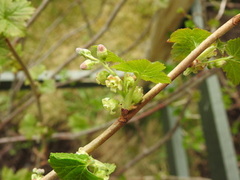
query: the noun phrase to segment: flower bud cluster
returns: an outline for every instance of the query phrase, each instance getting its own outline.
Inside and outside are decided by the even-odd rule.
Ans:
[[[93,68],[97,63],[98,65],[101,61],[105,61],[107,57],[108,53],[106,47],[103,45],[101,44],[97,46],[97,57],[100,59],[98,59],[94,57],[93,56],[90,50],[82,48],[76,48],[76,52],[80,55],[86,58],[86,60],[80,65],[80,69],[84,70],[88,70],[93,69]]]
[[[76,49],[76,52],[82,56],[86,58],[86,60],[80,65],[80,69],[84,70],[88,70],[93,68],[94,66],[98,64],[102,64],[105,68],[107,70],[104,70],[98,73],[96,77],[96,82],[99,84],[104,85],[109,88],[112,92],[117,93],[119,94],[121,98],[121,102],[114,98],[109,98],[109,97],[102,99],[102,103],[104,108],[110,112],[110,114],[115,114],[116,112],[120,112],[120,108],[126,109],[129,110],[133,108],[135,104],[139,103],[142,99],[143,95],[143,88],[138,86],[137,85],[137,79],[135,75],[134,74],[126,73],[122,79],[118,76],[117,75],[115,71],[109,67],[108,60],[107,61],[108,55],[108,51],[107,49],[104,45],[100,44],[97,46],[96,53],[97,57],[93,57],[92,52],[87,49],[79,48]]]

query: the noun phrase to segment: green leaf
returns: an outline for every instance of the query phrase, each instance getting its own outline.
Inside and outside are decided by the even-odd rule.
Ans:
[[[240,61],[234,60],[235,59],[232,59],[228,60],[226,64],[223,67],[224,72],[226,72],[227,78],[231,80],[234,85],[238,85],[240,82]]]
[[[51,153],[50,156],[49,162],[51,166],[56,172],[61,179],[66,180],[108,180],[109,176],[109,174],[113,172],[115,168],[115,166],[113,165],[105,164],[92,158],[92,157],[86,154],[82,154],[62,153]]]
[[[20,37],[24,36],[24,32],[26,23],[25,21],[30,18],[34,11],[34,8],[29,5],[31,4],[29,1],[25,0],[19,0],[15,1],[11,0],[0,0],[0,25],[1,23],[0,30],[0,34],[2,34],[7,37],[14,37],[18,36]]]
[[[5,167],[3,167],[1,171],[1,174],[0,179],[5,180],[24,180],[31,179],[31,173],[26,169],[21,169],[19,170],[15,173],[12,169]]]
[[[53,93],[56,89],[55,80],[51,79],[47,79],[49,80],[44,80],[44,82],[40,85],[39,89],[41,93],[47,93],[45,94],[49,93]]]
[[[7,57],[9,53],[9,50],[5,42],[4,38],[0,36],[0,66],[2,66],[8,62],[9,58],[10,57]]]
[[[47,127],[43,127],[38,124],[38,120],[36,118],[33,114],[26,114],[22,120],[21,120],[19,128],[19,132],[27,138],[30,139],[34,136],[38,136],[39,138],[42,134],[46,133],[47,129]]]
[[[227,53],[232,56],[238,61],[240,61],[240,38],[236,38],[236,39],[229,40],[227,43],[226,48]]]
[[[79,113],[74,113],[74,114],[70,116],[68,120],[68,124],[71,128],[73,131],[74,132],[78,132],[89,127],[88,121],[87,121],[86,117],[85,117]]]
[[[35,80],[39,78],[39,77],[46,69],[47,68],[43,65],[42,64],[35,66],[31,68],[29,72],[30,72],[31,77]]]
[[[124,62],[124,60],[122,59],[114,53],[108,50],[108,54],[106,60],[108,62]]]
[[[108,54],[105,61],[110,62],[123,62],[124,60],[114,53],[108,50],[107,49]],[[97,45],[93,45],[95,46],[91,46],[89,50],[90,50],[92,55],[95,57],[97,57]]]
[[[119,64],[113,66],[111,67],[121,71],[128,72],[132,72],[137,76],[146,81],[150,81],[156,83],[170,83],[170,79],[165,73],[161,72],[165,67],[162,63],[158,62],[151,62],[145,59],[140,59],[142,60],[134,60],[123,62]]]
[[[186,29],[180,29],[171,34],[169,41],[169,42],[173,42],[175,44],[172,46],[172,50],[171,52],[173,59],[178,60],[182,60],[193,50],[204,40],[208,37],[211,33],[205,30],[200,29],[196,28],[192,29],[184,28]]]

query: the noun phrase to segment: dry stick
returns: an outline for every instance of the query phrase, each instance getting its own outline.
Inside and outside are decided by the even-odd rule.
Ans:
[[[29,106],[34,102],[35,102],[36,98],[34,97],[32,97],[29,99],[22,105],[17,109],[14,111],[1,121],[0,128],[0,130],[4,128],[4,126],[8,123],[17,115],[22,112]]]
[[[42,11],[46,8],[50,1],[51,0],[43,0],[39,7],[37,8],[35,12],[31,18],[27,23],[27,27],[28,27],[38,18]]]
[[[93,33],[93,31],[91,27],[91,24],[89,20],[87,12],[85,10],[82,0],[78,0],[77,3],[78,3],[80,8],[80,12],[82,13],[83,18],[86,23],[88,31],[89,37],[92,37]]]
[[[191,94],[183,108],[179,117],[178,117],[176,122],[172,128],[165,134],[163,138],[162,138],[153,145],[147,149],[140,153],[134,158],[126,164],[125,165],[123,168],[116,172],[117,177],[118,176],[122,174],[141,160],[151,154],[158,149],[168,141],[169,141],[176,131],[180,125],[180,122],[181,120],[184,116],[185,112],[191,101]]]
[[[127,53],[135,48],[139,45],[140,45],[140,42],[144,40],[143,39],[149,32],[152,26],[153,18],[152,18],[145,29],[144,30],[133,43],[124,50],[118,54],[120,55],[118,56],[121,56]]]
[[[32,78],[27,68],[18,54],[13,47],[10,41],[6,38],[5,40],[7,44],[8,45],[10,50],[15,58],[21,66],[22,69],[25,74],[27,79],[28,79],[33,93],[35,97],[38,111],[39,119],[42,120],[43,118],[41,107],[40,101],[39,97],[40,97],[36,87]]]
[[[107,31],[115,18],[120,10],[121,8],[127,0],[121,0],[116,6],[113,11],[106,23],[98,32],[89,42],[85,44],[82,48],[87,48],[94,44],[100,37],[102,37],[105,32],[107,32]],[[57,74],[66,66],[74,60],[78,55],[75,53],[74,53],[62,64],[56,68],[55,72],[50,76],[53,77]]]

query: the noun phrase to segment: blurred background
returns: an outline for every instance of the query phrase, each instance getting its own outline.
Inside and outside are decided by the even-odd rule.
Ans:
[[[124,0],[71,0],[67,1],[45,0],[31,0],[32,5],[36,8],[36,17],[29,21],[25,38],[12,38],[11,40],[17,52],[29,70],[40,92],[39,105],[36,107],[36,99],[17,62],[13,59],[0,66],[0,159],[1,179],[26,179],[34,167],[41,168],[48,172],[52,169],[47,162],[50,152],[76,152],[79,147],[85,145],[111,124],[116,117],[110,115],[103,109],[101,100],[109,94],[109,90],[95,84],[95,70],[81,71],[78,66],[85,60],[74,52],[77,47],[88,48],[97,44],[103,44],[110,50],[126,60],[147,58],[152,61],[159,61],[167,65],[166,73],[175,67],[178,63],[171,58],[170,50],[172,44],[167,42],[171,33],[180,28],[190,28],[199,27],[212,32],[233,16],[240,13],[240,2],[236,0]],[[199,108],[199,104],[202,99],[203,93],[198,87],[206,78],[214,74],[219,78],[219,90],[226,115],[227,129],[229,133],[231,150],[222,150],[234,152],[238,169],[240,165],[240,109],[239,86],[235,86],[225,78],[225,74],[221,70],[213,69],[214,70],[200,72],[197,76],[182,76],[176,79],[173,84],[160,94],[134,119],[92,154],[93,157],[103,162],[115,163],[117,167],[116,173],[112,175],[112,179],[175,179],[179,176],[183,176],[187,179],[213,179],[207,151],[206,138],[203,133],[202,117]],[[179,162],[184,168],[183,173],[172,170],[171,162],[169,158],[170,150],[166,142],[172,138],[174,133],[171,128],[164,124],[168,110],[166,106],[171,109],[171,117],[179,122],[176,127],[179,138],[177,156],[183,157]],[[221,40],[226,41],[240,36],[240,27],[236,27],[223,36]],[[153,84],[143,83],[147,91]],[[139,155],[139,160],[133,161]]]

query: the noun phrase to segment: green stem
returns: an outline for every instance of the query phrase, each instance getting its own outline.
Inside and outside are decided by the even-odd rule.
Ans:
[[[123,106],[124,109],[128,109],[130,108],[132,104],[132,100],[133,94],[140,80],[141,79],[137,76],[136,75],[136,80],[133,85],[133,86],[130,90],[126,89],[126,93],[127,93],[124,99]]]
[[[117,75],[116,72],[115,72],[108,66],[109,65],[101,61],[100,62],[104,67],[106,69],[113,75],[116,76]]]
[[[229,60],[234,56],[230,56],[226,57],[220,58],[206,62],[208,64],[220,61],[225,61]]]

